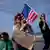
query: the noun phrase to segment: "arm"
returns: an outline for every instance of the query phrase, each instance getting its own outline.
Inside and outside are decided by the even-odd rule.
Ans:
[[[32,33],[34,32],[30,24],[29,27]]]
[[[24,29],[25,28],[27,24],[24,24],[20,29],[20,31]]]
[[[42,26],[41,22],[39,22],[40,31],[43,33]]]

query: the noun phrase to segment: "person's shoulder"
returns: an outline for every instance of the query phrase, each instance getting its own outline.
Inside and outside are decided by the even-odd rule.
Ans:
[[[11,45],[12,45],[12,40],[8,40],[8,44]]]
[[[4,41],[2,40],[0,40],[0,43],[4,43]]]
[[[13,46],[12,40],[8,40],[7,45],[8,43],[8,47],[12,48]]]
[[[8,42],[12,43],[12,40],[8,40]]]
[[[0,45],[4,45],[5,44],[4,40],[0,40]]]
[[[39,25],[41,22],[42,21],[39,21]]]
[[[3,50],[3,49],[5,46],[5,42],[2,40],[0,40],[0,49]]]

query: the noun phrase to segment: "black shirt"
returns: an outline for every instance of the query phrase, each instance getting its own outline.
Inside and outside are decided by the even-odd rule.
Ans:
[[[49,35],[50,34],[50,30],[46,22],[45,23],[45,30],[43,30],[44,23],[41,21],[40,23],[39,21],[39,26],[41,30],[41,31],[43,34],[44,35]]]

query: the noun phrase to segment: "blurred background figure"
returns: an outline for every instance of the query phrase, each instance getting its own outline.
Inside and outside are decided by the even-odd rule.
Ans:
[[[50,43],[50,38],[49,40],[50,36],[50,30],[48,25],[45,20],[45,15],[46,14],[42,13],[40,19],[39,26],[41,31],[43,35],[45,45],[43,49],[43,50],[47,49],[48,50]]]
[[[1,33],[0,35],[0,41],[1,39]]]
[[[4,50],[3,49],[5,50],[5,46],[4,48],[5,45],[3,37],[2,37],[0,33],[0,50]]]
[[[1,38],[2,44],[0,44],[1,45],[0,48],[3,50],[13,50],[13,46],[12,42],[9,38],[9,36],[7,32],[2,32],[1,34]]]

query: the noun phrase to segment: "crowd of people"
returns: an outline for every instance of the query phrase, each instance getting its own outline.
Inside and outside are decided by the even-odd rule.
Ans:
[[[13,35],[12,35],[12,39],[9,39],[9,34],[7,32],[1,32],[1,34],[0,34],[0,50],[34,50],[33,45],[32,45],[32,48],[31,49],[28,49],[28,48],[24,47],[20,44],[20,42],[18,41],[18,39],[22,39],[24,36],[33,36],[34,33],[31,26],[29,23],[27,23],[26,19],[24,18],[24,15],[22,13],[19,13],[14,17]],[[46,23],[46,21],[45,21],[45,14],[43,13],[40,18],[39,26],[42,33],[43,34],[43,38],[44,38],[44,44],[46,45],[44,47],[43,50],[48,50],[50,44],[50,40],[49,39],[50,38],[50,30],[48,24]],[[27,41],[30,42],[30,41]],[[32,44],[33,44],[33,43]]]

